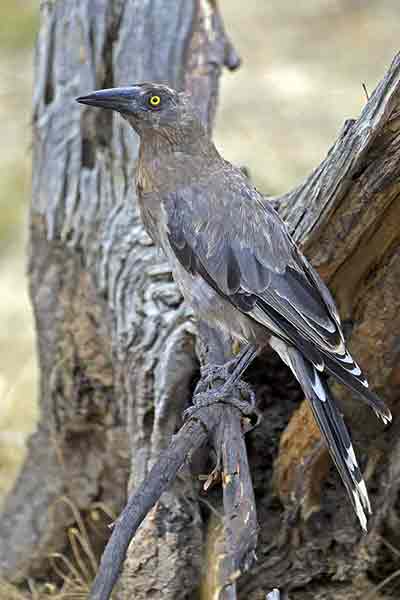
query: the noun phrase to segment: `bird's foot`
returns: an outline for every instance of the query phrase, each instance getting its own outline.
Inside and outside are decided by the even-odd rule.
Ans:
[[[256,397],[254,392],[250,385],[241,380],[237,380],[232,383],[229,380],[221,386],[217,388],[205,391],[201,391],[196,393],[193,398],[193,405],[184,411],[184,417],[185,421],[190,418],[201,408],[217,403],[225,403],[235,407],[246,417],[257,417],[253,426],[257,426],[260,421],[261,417],[259,412],[256,408]],[[241,399],[232,395],[234,387],[241,392]],[[218,379],[221,379],[220,375],[221,371],[219,371]]]
[[[187,409],[184,414],[184,419],[188,419],[199,409],[219,402],[226,403],[239,409],[245,416],[250,417],[256,416],[256,422],[251,424],[247,431],[258,424],[260,420],[260,415],[256,409],[256,399],[255,394],[250,385],[241,380],[242,374],[259,352],[257,347],[248,344],[231,360],[222,365],[207,365],[201,372],[201,379],[196,388],[193,400],[193,406]],[[237,398],[233,390],[238,390],[243,398]]]

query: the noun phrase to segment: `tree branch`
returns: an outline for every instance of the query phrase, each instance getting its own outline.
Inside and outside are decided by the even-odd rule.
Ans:
[[[190,453],[196,450],[207,440],[209,433],[216,425],[221,415],[220,411],[199,411],[198,418],[193,418],[188,421],[173,438],[169,446],[159,457],[146,478],[129,498],[123,511],[114,524],[112,534],[101,559],[101,563],[90,593],[91,600],[108,600],[120,573],[129,544],[143,520],[165,490],[173,483],[179,470]]]
[[[80,511],[89,511],[94,498],[119,511],[123,503],[129,473],[131,485],[150,485],[147,505],[140,505],[135,526],[184,462],[187,446],[175,455],[159,491],[153,477],[145,479],[158,457],[180,425],[180,414],[189,400],[198,365],[194,353],[193,329],[169,270],[145,234],[138,215],[133,180],[138,140],[121,121],[104,112],[82,111],[73,98],[90,90],[135,81],[160,80],[190,92],[210,130],[215,114],[219,75],[223,64],[234,68],[239,62],[225,33],[214,0],[82,1],[43,3],[34,106],[34,176],[31,218],[30,267],[31,296],[35,308],[41,368],[40,421],[19,480],[9,498],[0,525],[0,569],[9,578],[43,575],[49,551],[63,548],[71,517],[57,510],[56,519],[47,518],[60,496],[67,494]],[[370,376],[394,407],[400,381],[398,335],[400,329],[399,158],[399,60],[398,56],[357,121],[349,121],[326,159],[301,187],[275,201],[295,235],[333,289],[351,331],[351,347]],[[149,590],[166,600],[196,593],[201,569],[202,520],[195,493],[186,493],[192,481],[187,476],[159,500],[157,511],[140,528],[135,544],[128,549],[129,564],[124,565],[128,597],[146,598]],[[266,557],[261,550],[259,567],[239,583],[244,598],[254,591],[261,596],[278,581],[281,588],[302,587],[310,581],[324,593],[338,585],[352,587],[352,577],[370,573],[379,550],[368,537],[368,552],[359,552],[360,545],[339,485],[330,487],[318,525],[293,553],[290,544]],[[228,558],[217,572],[220,597],[236,599],[236,570],[243,571],[256,543],[256,515],[250,509],[249,528],[244,527],[247,506],[239,492],[242,485],[252,507],[254,503],[239,413],[223,405],[211,408],[204,419],[221,419],[210,438],[224,462],[224,499],[227,520],[223,549]],[[264,369],[258,380],[258,399],[269,414],[251,440],[253,474],[262,502],[261,545],[279,532],[282,510],[273,502],[269,479],[278,439],[295,405],[286,374],[274,363],[272,375]],[[376,436],[364,407],[351,406],[352,424],[365,443],[380,443],[383,459],[375,474],[381,509],[374,514],[374,529],[388,525],[398,494],[399,481],[390,465],[399,464],[394,450],[399,433],[398,419],[385,435]],[[285,453],[293,468],[304,454],[295,455],[296,440],[309,437],[310,419],[305,427],[292,427]],[[214,364],[231,354],[229,339],[209,344]],[[198,443],[205,430],[193,421]],[[135,529],[123,528],[124,544]],[[329,566],[320,559],[329,550]],[[277,402],[270,389],[281,391]],[[344,411],[352,401],[346,396]]]
[[[358,119],[348,120],[326,158],[298,188],[272,201],[288,225],[295,239],[299,243],[334,293],[341,317],[345,321],[350,349],[368,375],[369,381],[396,412],[397,383],[400,379],[398,335],[400,328],[400,300],[397,292],[400,275],[400,229],[396,224],[400,223],[400,54],[398,54],[366,104]],[[287,484],[294,481],[299,457],[299,444],[303,446],[300,453],[304,461],[315,445],[315,427],[304,428],[304,416],[309,413],[308,407],[303,407],[295,415],[288,428],[276,466],[279,494],[286,503],[293,490]],[[375,450],[378,443],[383,448],[386,441],[383,433],[377,438],[375,416],[335,383],[334,394],[342,400],[346,419],[366,450],[374,439]],[[307,508],[310,513],[318,506],[319,498],[315,491],[320,488],[330,463],[326,461],[318,461],[312,475],[315,502]],[[310,424],[314,422],[312,417],[305,417]]]
[[[258,529],[255,500],[243,430],[240,415],[236,409],[226,406],[224,413],[224,418],[220,425],[218,435],[219,442],[214,443],[216,447],[222,454],[223,469],[222,474],[224,514],[225,553],[219,563],[218,575],[219,585],[214,593],[221,592],[221,599],[230,598],[236,599],[236,580],[251,567],[255,560],[255,553],[257,545]]]
[[[255,504],[242,430],[240,413],[236,410],[217,406],[199,410],[196,417],[196,429],[192,438],[187,436],[187,425],[183,426],[166,452],[162,454],[153,467],[149,475],[130,498],[126,507],[116,525],[102,559],[100,569],[91,593],[93,600],[107,600],[119,574],[129,543],[146,514],[173,480],[189,451],[193,451],[202,443],[207,432],[211,432],[220,420],[219,435],[213,436],[216,453],[223,455],[224,473],[224,502],[226,510],[226,544],[228,558],[220,572],[221,592],[231,581],[234,588],[232,598],[236,598],[234,579],[252,563],[257,537]],[[199,3],[197,16],[193,23],[191,42],[188,50],[185,90],[193,95],[203,121],[211,129],[215,113],[221,67],[228,61],[229,69],[237,68],[239,60],[225,34],[221,17],[215,5],[210,3],[207,10],[205,3]],[[212,332],[202,323],[199,332],[207,351],[208,360],[215,364],[221,364],[231,355],[231,342],[220,333]],[[200,421],[206,428],[201,430]]]
[[[217,544],[214,560],[217,565],[213,593],[220,600],[237,600],[236,580],[254,563],[257,543],[258,527],[254,494],[244,437],[244,428],[240,411],[227,404],[222,404],[223,411],[217,428],[212,431],[211,439],[217,458],[217,469],[222,462],[222,478],[224,511],[222,543]],[[203,345],[207,346],[207,359],[213,364],[222,364],[232,357],[231,341],[201,321],[199,325],[199,332]],[[212,413],[214,406],[207,407]],[[239,396],[238,392],[234,390],[233,395]]]

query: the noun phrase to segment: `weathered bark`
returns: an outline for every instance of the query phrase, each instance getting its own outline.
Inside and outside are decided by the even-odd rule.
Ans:
[[[246,448],[243,436],[251,427],[250,419],[242,420],[242,414],[238,408],[221,402],[197,408],[171,440],[168,448],[161,452],[147,476],[129,496],[126,506],[114,524],[113,531],[102,556],[100,565],[90,591],[90,600],[109,600],[118,579],[120,592],[125,587],[127,597],[136,583],[136,571],[132,579],[131,559],[139,546],[135,543],[129,550],[129,546],[143,520],[158,501],[154,514],[154,520],[164,519],[166,515],[160,510],[166,492],[177,477],[186,460],[194,455],[199,448],[208,441],[212,442],[216,456],[216,465],[206,479],[204,486],[205,491],[217,480],[222,479],[224,514],[220,520],[218,542],[215,546],[213,572],[214,576],[211,581],[212,595],[222,600],[235,600],[237,596],[237,579],[254,564],[258,535],[258,530],[255,501]],[[232,354],[232,344],[230,339],[200,322],[198,334],[202,345],[201,355],[206,354],[211,364],[224,364]],[[173,594],[186,597],[187,590],[176,588]],[[197,392],[202,385],[200,380],[192,401],[196,404]],[[240,400],[239,390],[234,390],[235,399]],[[150,517],[144,524],[144,528],[153,521]],[[147,581],[152,578],[152,573],[148,572]]]
[[[386,75],[369,100],[358,120],[347,121],[337,141],[325,160],[299,188],[275,201],[298,242],[303,244],[305,251],[333,291],[342,318],[346,325],[350,348],[367,372],[370,381],[396,414],[396,399],[399,394],[399,351],[400,317],[398,298],[400,289],[400,225],[399,86],[400,58],[398,54]],[[367,449],[387,452],[396,438],[396,424],[383,435],[378,429],[374,415],[358,402],[352,402],[342,387],[334,386],[335,394],[343,399],[343,411],[359,442]],[[282,477],[291,480],[287,472],[296,461],[297,446],[306,444],[304,437],[298,433],[304,429],[304,415],[308,409],[302,408],[292,421],[292,434],[285,440],[284,451],[281,455]],[[308,414],[311,447],[315,441],[315,435],[311,435],[313,421]],[[326,471],[326,462],[317,464],[322,474]],[[312,511],[313,507],[309,505],[305,511]]]
[[[238,61],[224,34],[212,0],[61,0],[43,4],[41,33],[38,42],[34,107],[34,171],[29,272],[31,294],[36,320],[41,373],[40,416],[37,433],[31,439],[27,461],[9,498],[0,525],[0,572],[11,580],[45,574],[49,552],[64,549],[73,516],[58,499],[66,494],[83,514],[100,500],[117,514],[125,503],[126,491],[141,482],[181,423],[181,413],[190,398],[198,368],[195,352],[195,332],[165,263],[144,232],[137,213],[133,177],[138,140],[117,116],[80,107],[73,98],[93,89],[143,80],[155,80],[192,91],[204,118],[211,125],[216,104],[217,82],[223,56],[233,68]],[[264,421],[247,439],[260,520],[258,564],[238,582],[239,598],[259,599],[275,586],[291,590],[291,598],[360,598],[380,579],[381,533],[397,543],[400,448],[396,398],[399,392],[400,272],[400,151],[400,60],[398,56],[357,121],[348,122],[326,160],[299,188],[274,201],[299,242],[331,286],[348,327],[351,347],[380,393],[389,401],[395,416],[394,426],[385,432],[365,408],[335,387],[360,449],[371,457],[375,447],[381,452],[370,471],[369,486],[375,511],[369,536],[362,539],[336,474],[333,486],[323,489],[322,510],[301,528],[302,546],[297,548],[289,536],[284,547],[277,546],[283,510],[273,498],[272,477],[274,459],[276,488],[284,503],[290,498],[297,464],[311,452],[320,439],[303,406],[295,414],[278,449],[280,434],[286,427],[300,394],[287,372],[272,355],[259,360],[249,376],[256,385]],[[202,565],[212,565],[221,551],[208,511],[198,502],[198,487],[186,468],[143,524],[131,546],[117,598],[193,598],[201,587],[204,597],[211,597],[218,585],[202,571]],[[307,515],[320,500],[319,492],[328,461],[316,460],[307,490]],[[206,500],[219,510],[221,501],[216,489]],[[228,473],[231,455],[224,460]]]

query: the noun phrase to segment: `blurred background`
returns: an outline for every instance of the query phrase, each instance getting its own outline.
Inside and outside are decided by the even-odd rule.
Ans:
[[[363,83],[370,94],[398,50],[400,7],[398,0],[300,0],[296,2],[256,0],[220,0],[227,28],[244,63],[239,72],[224,74],[216,134],[217,145],[227,159],[249,168],[252,177],[264,193],[276,194],[292,188],[321,161],[334,141],[345,119],[358,116],[366,100]],[[39,22],[39,0],[2,1],[0,8],[0,120],[2,133],[0,147],[0,502],[12,484],[24,455],[25,442],[35,423],[38,384],[33,320],[28,297],[25,254],[30,193],[31,133],[31,112],[34,42]]]

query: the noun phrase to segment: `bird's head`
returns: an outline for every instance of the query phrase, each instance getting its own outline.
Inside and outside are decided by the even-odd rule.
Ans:
[[[78,97],[77,101],[83,104],[117,111],[125,118],[140,135],[150,130],[175,130],[192,127],[199,123],[188,97],[162,84],[142,83],[129,86],[98,90],[85,96]]]

